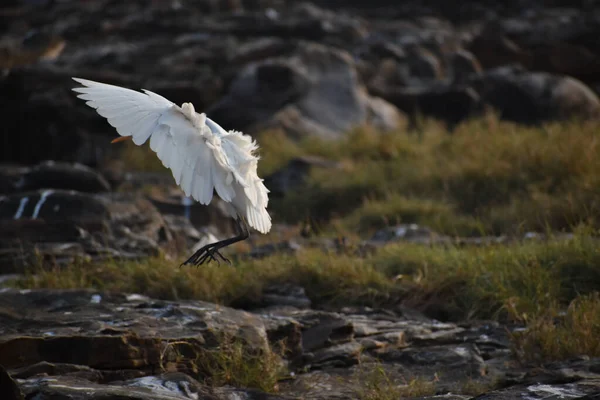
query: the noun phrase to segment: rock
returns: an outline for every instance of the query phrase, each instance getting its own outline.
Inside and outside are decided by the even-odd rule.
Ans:
[[[233,221],[227,212],[225,202],[215,195],[209,205],[203,205],[197,202],[190,197],[186,197],[181,190],[177,189],[175,193],[169,196],[161,195],[152,195],[148,196],[151,202],[161,214],[166,215],[180,216],[186,219],[197,229],[214,227],[213,234],[231,235],[235,234],[235,227]]]
[[[10,369],[27,397],[45,399],[55,398],[108,399],[114,398],[149,399],[177,399],[181,398],[228,399],[240,396],[250,399],[280,398],[253,390],[229,388],[209,389],[184,373],[198,374],[196,363],[202,349],[215,349],[226,337],[242,340],[250,351],[265,351],[269,345],[267,338],[285,340],[293,349],[298,338],[293,321],[266,316],[261,316],[197,301],[171,302],[157,301],[138,295],[127,295],[84,290],[53,290],[21,291],[4,289],[0,294],[0,364]],[[155,370],[168,370],[174,372],[155,375]]]
[[[19,387],[10,375],[6,371],[0,364],[0,397],[5,400],[24,400],[24,396]]]
[[[26,219],[36,219],[68,221],[76,221],[80,222],[85,226],[85,221],[95,222],[99,222],[105,219],[109,215],[110,211],[97,196],[72,191],[48,189],[21,193],[4,196],[0,199],[0,219],[6,220],[11,219],[15,220]]]
[[[559,75],[565,75],[586,81],[598,81],[598,77],[600,73],[600,55],[593,53],[584,47],[566,43],[550,43],[537,47],[532,50],[532,59],[531,70],[538,71],[543,71]]]
[[[214,119],[227,121],[225,125],[234,129],[253,130],[279,127],[292,134],[299,136],[310,133],[325,137],[337,137],[343,132],[360,125],[369,123],[369,111],[378,115],[376,119],[386,121],[385,125],[394,126],[393,119],[400,120],[398,114],[391,111],[386,103],[381,103],[384,113],[368,108],[369,97],[358,80],[356,70],[349,54],[332,48],[312,43],[300,42],[292,56],[265,60],[245,67],[231,85],[228,95],[220,102],[209,110],[208,114]]]
[[[206,112],[212,119],[225,122],[220,124],[229,129],[245,130],[251,125],[267,120],[280,109],[289,103],[293,103],[308,92],[310,78],[306,72],[294,67],[291,63],[272,61],[251,64],[244,68],[232,83],[226,96]],[[234,108],[239,111],[233,113]]]
[[[245,299],[239,303],[234,303],[232,307],[248,310],[259,310],[267,311],[272,308],[276,310],[284,308],[308,309],[311,305],[311,301],[307,296],[304,288],[291,284],[279,284],[269,286],[263,289],[262,293],[257,301],[249,301]]]
[[[478,59],[469,51],[462,49],[452,53],[450,60],[452,79],[455,84],[459,84],[467,82],[475,76],[479,75],[484,71]]]
[[[81,133],[71,113],[65,111],[70,108],[64,91],[57,84],[55,74],[36,74],[27,69],[10,70],[6,77],[0,79],[0,117],[5,123],[5,132],[11,133],[4,136],[0,158],[1,162],[12,162],[24,164],[33,164],[49,159],[67,161],[91,161],[85,157],[89,154],[83,151],[86,139],[85,135]]]
[[[317,351],[310,357],[310,367],[315,368],[348,367],[352,365],[358,364],[360,353],[363,349],[362,345],[357,342],[349,342],[343,344],[331,346]]]
[[[310,308],[311,302],[307,296],[303,287],[292,285],[278,285],[266,288],[262,297],[264,307],[275,306],[289,306],[299,308]]]
[[[502,119],[528,124],[538,124],[542,122],[558,120],[569,120],[574,118],[597,119],[600,115],[600,101],[597,95],[588,87],[580,81],[570,77],[564,77],[541,72],[527,72],[520,69],[510,68],[500,68],[488,71],[476,80],[477,90],[481,95],[482,101],[490,105],[497,110]]]
[[[49,189],[40,191],[21,193],[0,197],[0,259],[5,260],[1,273],[14,273],[38,259],[67,264],[77,259],[132,258],[158,254],[162,249],[168,250],[173,240],[172,234],[158,210],[147,200],[140,196],[121,193],[89,194],[79,192]]]
[[[208,227],[200,231],[191,223],[190,219],[185,216],[180,216],[169,214],[164,214],[163,217],[168,228],[173,234],[175,241],[176,241],[181,252],[187,252],[191,249],[194,251],[200,248],[206,244],[218,241],[215,234],[219,232],[213,233]],[[212,231],[217,231],[214,228]]]
[[[180,373],[166,373],[161,375],[149,376],[105,384],[101,384],[83,379],[63,376],[38,378],[25,380],[22,385],[24,391],[28,397],[42,400],[59,399],[90,400],[184,400],[190,399],[199,400],[227,400],[241,398],[252,400],[276,400],[285,398],[279,396],[267,394],[256,390],[232,388],[211,388],[204,385],[187,375]]]
[[[498,381],[514,387],[490,392],[484,396],[503,396],[518,388],[538,396],[545,391],[566,389],[565,382],[574,390],[588,394],[597,380],[597,360],[581,359],[549,364],[530,373],[524,367],[516,368],[510,363],[510,345],[505,326],[491,321],[474,321],[463,324],[441,323],[404,307],[397,311],[356,307],[340,308],[336,312],[298,308],[287,300],[303,298],[302,289],[293,285],[270,286],[264,291],[265,307],[246,312],[199,301],[162,301],[135,294],[123,294],[89,290],[23,290],[3,289],[0,293],[0,364],[5,366],[27,398],[48,398],[104,399],[119,398],[180,399],[193,398],[218,399],[244,398],[253,399],[302,397],[307,398],[355,398],[362,388],[361,383],[383,370],[391,382],[403,383],[413,379],[435,382],[435,390],[458,400],[461,386],[474,383],[489,386]],[[278,382],[280,396],[265,397],[263,392],[235,387],[209,388],[189,376],[199,376],[197,360],[203,349],[215,349],[223,338],[232,337],[242,340],[250,351],[280,350],[289,362],[293,378]]]
[[[585,380],[574,383],[536,384],[517,386],[490,392],[477,397],[478,399],[487,400],[498,400],[520,398],[524,397],[534,399],[552,399],[573,398],[590,400],[597,399],[600,392],[600,384],[595,380],[588,381]]]
[[[91,193],[106,192],[110,191],[111,187],[104,177],[92,169],[81,164],[72,164],[60,162],[46,161],[26,170],[14,184],[13,191],[19,191],[24,192],[42,189],[60,189]]]
[[[227,335],[243,340],[253,349],[260,350],[268,346],[265,327],[260,317],[247,313],[206,303],[190,301],[172,302],[155,301],[136,295],[112,294],[89,290],[48,290],[28,291],[4,290],[0,295],[2,327],[0,331],[0,364],[8,368],[18,368],[40,362],[63,363],[87,366],[99,370],[128,370],[151,371],[161,365],[168,369],[169,365],[187,370],[199,349],[214,347]],[[23,318],[15,320],[6,311],[16,309]],[[178,360],[177,352],[191,356]],[[71,327],[72,323],[77,323],[77,330]]]
[[[390,58],[384,58],[378,65],[377,69],[369,76],[366,79],[369,91],[381,97],[388,89],[400,87],[405,87],[410,85],[410,73],[407,65]]]
[[[278,38],[270,37],[266,37],[264,38],[258,38],[255,40],[240,44],[233,55],[231,55],[229,62],[241,66],[253,62],[257,62],[262,60],[279,56],[283,53],[291,53],[294,49],[293,43]]]
[[[119,383],[103,384],[88,381],[84,379],[64,376],[27,379],[22,383],[22,387],[27,397],[43,400],[57,399],[94,400],[98,399],[155,400],[178,400],[190,399],[217,400],[218,397],[210,395],[208,390],[190,377],[182,375],[175,378],[165,379],[160,376],[136,379]]]
[[[0,161],[32,166],[45,160],[76,162],[91,166],[100,165],[116,151],[109,144],[108,136],[114,137],[114,130],[90,109],[80,106],[70,88],[74,85],[69,77],[78,76],[137,89],[144,86],[176,102],[192,101],[198,110],[206,111],[227,129],[243,129],[252,132],[269,127],[282,128],[291,136],[316,135],[335,138],[353,126],[370,125],[386,130],[403,128],[407,123],[401,113],[377,92],[365,93],[362,82],[379,87],[381,93],[396,92],[397,101],[411,115],[418,105],[427,114],[454,124],[472,115],[469,107],[475,102],[468,81],[482,69],[518,64],[531,71],[565,75],[578,79],[591,88],[598,88],[600,48],[596,41],[600,27],[591,8],[557,8],[557,3],[535,2],[525,8],[514,2],[469,1],[458,8],[438,1],[364,4],[330,1],[303,3],[275,1],[205,1],[196,3],[174,2],[131,3],[104,7],[103,3],[45,2],[46,6],[23,5],[0,14],[0,28],[6,35],[3,57],[0,63],[6,67],[0,78],[0,111],[7,133],[0,154]],[[570,103],[587,105],[588,96],[568,82],[566,91],[581,93]],[[112,38],[110,42],[98,40],[98,31]],[[29,54],[19,62],[13,62],[16,54]],[[93,21],[86,17],[90,12],[100,16]],[[506,101],[512,103],[512,93],[505,93]],[[451,105],[445,112],[439,104]]]
[[[430,346],[424,349],[414,348],[402,349],[383,353],[379,356],[385,361],[401,365],[416,375],[426,375],[422,373],[419,373],[419,369],[428,369],[437,364],[437,369],[438,373],[443,374],[449,380],[453,379],[449,376],[454,373],[461,377],[465,376],[475,378],[485,375],[487,373],[485,363],[478,351],[477,347],[468,345],[451,345],[447,346]]]
[[[414,128],[418,125],[417,116],[422,115],[439,119],[446,122],[449,130],[451,130],[459,123],[469,118],[480,114],[482,110],[481,96],[471,87],[462,85],[447,85],[443,84],[438,86],[432,86],[417,88],[401,88],[383,89],[379,87],[373,88],[372,91],[396,106],[401,110],[408,114],[410,122],[410,127]]]
[[[501,66],[518,64],[519,65],[527,66],[531,64],[531,55],[528,51],[523,49],[516,43],[498,31],[499,27],[495,24],[491,24],[484,29],[468,46],[468,50],[474,54],[484,68],[492,68]]]
[[[0,68],[4,69],[8,69],[25,65],[34,64],[41,61],[50,61],[54,60],[61,54],[67,44],[61,37],[37,30],[32,30],[27,33],[25,37],[20,40],[5,41],[0,48]]]
[[[407,58],[406,58],[409,68],[410,77],[421,81],[434,80],[432,81],[441,80],[444,76],[445,72],[441,61],[434,53],[427,49],[414,43],[409,43],[405,47]]]

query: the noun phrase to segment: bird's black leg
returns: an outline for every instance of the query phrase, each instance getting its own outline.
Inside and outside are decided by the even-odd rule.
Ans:
[[[231,264],[231,262],[218,251],[232,244],[245,240],[249,237],[249,231],[245,221],[241,216],[240,218],[235,221],[239,232],[237,236],[210,244],[204,246],[198,250],[184,262],[180,266],[192,264],[198,266],[208,261],[209,262],[213,260],[220,264],[217,256],[227,263]]]

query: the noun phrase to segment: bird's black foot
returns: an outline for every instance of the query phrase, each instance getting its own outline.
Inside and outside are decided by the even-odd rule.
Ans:
[[[220,263],[218,257],[220,257],[223,261],[231,265],[230,260],[222,255],[219,251],[219,247],[215,246],[207,249],[202,253],[201,253],[199,257],[193,264],[197,266],[201,265],[205,262],[215,261],[219,266]]]
[[[219,258],[225,262],[231,265],[231,261],[227,258],[222,255],[219,251],[220,248],[219,243],[214,243],[202,247],[183,263],[179,266],[188,265],[192,265],[199,266],[205,263],[209,263],[214,260],[219,266],[220,264]]]
[[[193,255],[180,265],[180,267],[184,265],[191,265],[200,266],[206,262],[215,261],[219,266],[220,264],[219,258],[225,262],[231,265],[231,261],[222,255],[219,250],[230,245],[246,239],[248,238],[249,234],[245,221],[241,219],[242,223],[238,222],[237,226],[240,233],[239,235],[232,238],[206,245],[196,251]]]

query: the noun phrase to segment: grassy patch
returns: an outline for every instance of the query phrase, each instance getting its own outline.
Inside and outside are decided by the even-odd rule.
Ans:
[[[494,380],[490,381],[482,381],[469,379],[461,383],[457,391],[458,394],[474,396],[478,396],[493,390],[498,386],[498,382]]]
[[[372,255],[358,258],[354,253],[342,254],[306,248],[295,255],[276,255],[260,260],[236,260],[234,267],[209,265],[201,268],[178,267],[178,262],[157,258],[141,261],[112,262],[101,265],[74,265],[64,268],[36,268],[26,277],[17,282],[18,287],[29,288],[40,287],[63,288],[85,287],[141,293],[160,299],[198,299],[229,305],[258,301],[264,288],[272,284],[291,283],[303,286],[316,306],[350,304],[381,306],[402,302],[443,320],[459,320],[471,318],[490,318],[526,320],[558,305],[566,305],[579,295],[592,293],[600,287],[600,247],[596,238],[590,237],[586,231],[569,240],[555,239],[512,244],[475,247],[441,246],[425,246],[413,244],[392,244],[379,249]]]
[[[399,381],[391,378],[390,376],[381,365],[377,365],[371,368],[366,372],[362,372],[357,379],[361,387],[356,393],[358,398],[362,400],[394,400],[407,397],[411,398],[416,397],[421,397],[435,394],[435,382],[425,380],[421,378],[414,378],[407,381]]]
[[[580,222],[600,228],[600,140],[597,134],[597,125],[590,123],[553,123],[537,128],[524,127],[491,118],[462,123],[453,135],[449,135],[429,120],[422,135],[411,135],[403,132],[383,133],[368,129],[356,129],[336,142],[309,137],[298,141],[287,138],[281,131],[267,131],[257,136],[260,147],[259,175],[264,177],[284,166],[291,158],[302,155],[314,155],[341,162],[341,169],[314,169],[305,188],[288,193],[283,199],[273,198],[270,203],[270,210],[278,221],[295,223],[309,218],[324,226],[331,222],[340,223],[345,228],[367,234],[379,227],[399,221],[427,224],[443,233],[464,236],[487,234],[508,234],[550,228],[554,230],[570,230]],[[139,147],[131,143],[123,143],[120,158],[128,170],[167,171],[147,145]]]
[[[203,349],[197,361],[197,366],[204,381],[212,386],[219,387],[226,385],[232,385],[236,387],[254,388],[270,393],[278,391],[278,381],[288,374],[281,357],[270,350],[259,354],[249,350],[241,341],[232,339],[222,341],[218,349],[213,350]]]
[[[179,267],[179,261],[155,258],[139,261],[118,261],[97,265],[76,264],[62,268],[35,267],[27,276],[16,283],[20,287],[33,288],[37,287],[60,288],[92,287],[102,290],[141,293],[160,299],[198,299],[228,305],[257,300],[267,285],[285,282],[294,283],[305,287],[310,297],[318,304],[343,304],[349,299],[361,304],[382,304],[402,289],[396,286],[368,260],[349,255],[328,253],[317,250],[305,250],[295,256],[278,255],[259,260],[237,260],[234,267],[210,265],[199,268]]]
[[[457,215],[456,210],[447,202],[407,197],[398,193],[393,193],[381,199],[367,199],[356,209],[339,221],[344,229],[353,232],[369,232],[389,226],[400,224],[410,224],[414,223],[430,227],[437,232],[454,236],[476,236],[481,234],[484,229],[481,222],[472,217]]]
[[[411,220],[421,223],[429,223],[448,233],[463,235],[517,233],[526,230],[569,230],[580,222],[600,227],[600,142],[595,124],[569,123],[553,123],[540,128],[527,128],[488,119],[463,123],[452,136],[431,127],[422,136],[411,136],[404,133],[385,134],[365,129],[353,131],[339,141],[321,141],[312,137],[295,143],[279,134],[265,133],[258,138],[262,148],[261,173],[269,173],[284,165],[291,157],[302,154],[316,155],[343,162],[344,168],[337,170],[315,170],[310,177],[307,186],[296,192],[291,192],[283,199],[272,199],[272,209],[279,219],[294,222],[310,217],[325,222],[341,218],[348,227],[366,230],[398,220]]]
[[[258,302],[265,287],[273,284],[292,283],[304,287],[315,307],[358,305],[391,307],[401,304],[420,310],[437,319],[455,321],[473,318],[487,318],[524,323],[527,329],[513,337],[515,353],[526,362],[567,358],[579,354],[600,355],[597,343],[600,307],[597,293],[600,286],[600,252],[599,239],[583,229],[571,239],[550,238],[544,241],[533,241],[502,245],[468,246],[428,246],[404,243],[387,245],[364,257],[359,257],[352,253],[336,253],[307,248],[294,255],[275,255],[259,260],[235,260],[235,267],[210,265],[199,268],[178,268],[178,261],[154,258],[143,261],[113,261],[101,265],[77,264],[62,268],[35,267],[26,277],[12,283],[21,288],[72,288],[89,287],[105,290],[140,293],[161,299],[197,299],[233,306]],[[239,349],[234,346],[227,362],[235,362]],[[215,360],[213,368],[226,360]],[[569,306],[566,316],[559,313]]]
[[[229,335],[222,335],[218,340],[218,346],[205,347],[194,341],[181,340],[168,342],[161,356],[161,368],[165,371],[176,371],[182,368],[189,371],[189,374],[209,385],[216,387],[221,387],[225,385],[257,389],[270,393],[278,391],[278,381],[290,375],[284,359],[270,347],[263,349],[248,346],[243,340],[234,338]]]
[[[592,294],[578,297],[572,301],[566,311],[561,313],[554,309],[550,309],[543,315],[532,318],[528,321],[526,329],[521,332],[513,333],[514,352],[522,362],[538,364],[549,361],[570,359],[579,356],[600,357],[600,304],[600,294],[597,292]]]

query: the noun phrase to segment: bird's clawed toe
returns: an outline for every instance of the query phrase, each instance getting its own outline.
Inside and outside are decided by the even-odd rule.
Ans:
[[[218,243],[214,244],[205,246],[200,249],[184,262],[179,266],[190,265],[194,265],[198,267],[205,263],[209,263],[212,261],[214,261],[220,266],[219,258],[231,266],[231,261],[227,258],[222,255],[219,251]]]
[[[249,234],[248,229],[243,219],[241,219],[241,225],[238,219],[237,226],[239,233],[237,236],[210,244],[204,246],[198,250],[189,258],[180,265],[192,265],[199,266],[206,262],[215,261],[219,266],[220,264],[219,258],[231,266],[232,264],[230,260],[222,255],[219,250],[248,238]]]

